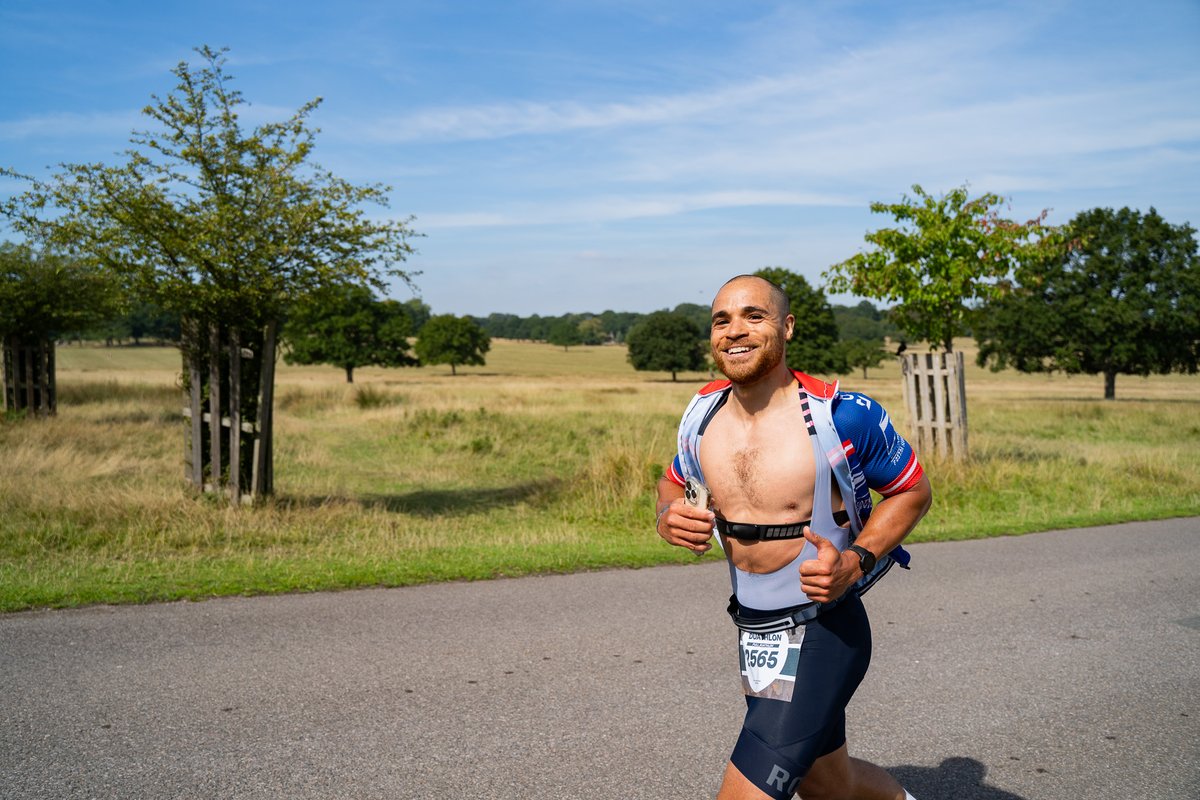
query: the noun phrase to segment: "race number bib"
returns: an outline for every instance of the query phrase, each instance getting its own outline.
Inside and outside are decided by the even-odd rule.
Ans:
[[[741,631],[740,658],[744,692],[749,695],[791,702],[796,677],[799,657],[806,627],[802,625],[790,630],[763,634]]]

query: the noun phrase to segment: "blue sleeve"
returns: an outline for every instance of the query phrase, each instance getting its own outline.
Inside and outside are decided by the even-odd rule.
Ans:
[[[910,444],[894,428],[886,409],[867,395],[851,392],[839,392],[832,412],[835,425],[843,441],[843,446],[849,458],[856,459],[870,487],[886,497],[905,491],[920,481],[923,471]]]

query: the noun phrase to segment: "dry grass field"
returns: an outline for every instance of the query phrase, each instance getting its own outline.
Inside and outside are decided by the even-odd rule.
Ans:
[[[496,341],[484,367],[397,369],[360,368],[350,386],[339,368],[281,366],[277,384],[276,497],[254,508],[233,508],[189,492],[183,482],[179,355],[172,348],[59,347],[59,414],[51,420],[0,420],[0,610],[106,602],[134,602],[225,594],[312,590],[695,561],[660,541],[651,530],[652,487],[673,450],[678,415],[706,374],[670,375],[633,372],[620,346],[557,348],[545,344]],[[954,539],[1197,513],[1200,508],[1200,376],[1118,377],[1116,401],[1103,402],[1101,378],[999,374],[968,368],[971,461],[963,466],[926,461],[935,489],[935,506],[913,539]],[[898,369],[892,365],[841,379],[886,404],[900,429],[906,425]]]

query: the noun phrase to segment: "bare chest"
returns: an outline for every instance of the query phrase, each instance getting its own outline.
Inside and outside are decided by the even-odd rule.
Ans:
[[[796,406],[747,423],[722,409],[711,421],[701,442],[700,453],[701,466],[719,514],[726,519],[762,524],[789,523],[811,516],[815,471],[814,454],[801,409]]]

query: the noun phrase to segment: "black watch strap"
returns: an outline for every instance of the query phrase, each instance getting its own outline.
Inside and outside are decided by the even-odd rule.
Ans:
[[[876,565],[877,561],[877,557],[870,551],[856,544],[851,544],[846,549],[854,552],[859,556],[861,568],[864,574],[870,573]]]

